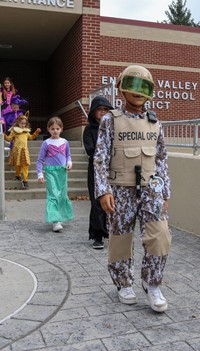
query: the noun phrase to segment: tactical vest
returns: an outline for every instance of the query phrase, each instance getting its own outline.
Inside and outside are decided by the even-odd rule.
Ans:
[[[151,175],[155,175],[156,169],[155,161],[157,140],[159,133],[159,124],[155,116],[150,114],[148,118],[136,118],[125,116],[121,110],[112,110],[111,112],[114,117],[114,139],[112,148],[111,159],[109,170],[109,177],[108,177],[110,184],[124,186],[135,186],[136,182],[135,165],[141,165],[141,173],[142,177],[141,184],[143,186],[147,185],[148,182]]]

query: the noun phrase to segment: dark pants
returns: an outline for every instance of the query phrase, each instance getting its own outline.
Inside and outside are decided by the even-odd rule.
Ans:
[[[89,240],[91,239],[93,240],[102,241],[102,237],[107,238],[108,234],[106,226],[106,214],[101,207],[99,199],[95,199],[94,194],[94,173],[93,164],[89,163],[88,172],[88,189],[91,203],[91,207],[89,221]]]

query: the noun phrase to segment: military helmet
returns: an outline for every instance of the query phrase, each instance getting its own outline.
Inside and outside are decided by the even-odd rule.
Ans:
[[[118,87],[121,92],[129,92],[138,93],[148,99],[152,99],[153,95],[154,84],[152,76],[150,72],[144,67],[135,65],[131,65],[124,69],[124,70],[119,76],[117,80],[117,89]]]

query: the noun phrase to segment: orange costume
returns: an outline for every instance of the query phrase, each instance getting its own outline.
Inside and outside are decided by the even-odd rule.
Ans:
[[[37,137],[40,132],[40,131],[39,127],[33,134],[30,134],[30,129],[28,128],[23,128],[23,129],[17,126],[10,128],[11,131],[9,136],[8,137],[5,133],[4,135],[4,139],[9,142],[12,141],[14,142],[13,148],[12,148],[9,159],[9,164],[12,166],[16,166],[16,176],[20,176],[21,171],[23,172],[24,180],[25,181],[27,181],[28,175],[28,167],[30,164],[30,157],[28,147],[28,140],[33,140]]]

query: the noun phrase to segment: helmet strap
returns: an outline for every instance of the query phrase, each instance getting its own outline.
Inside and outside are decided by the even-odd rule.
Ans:
[[[126,106],[130,108],[131,110],[135,110],[134,111],[139,113],[144,112],[144,109],[145,111],[144,105],[139,108],[138,108],[134,105],[130,103],[130,102],[126,100]]]

